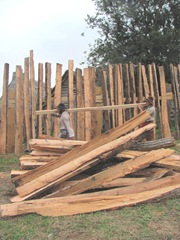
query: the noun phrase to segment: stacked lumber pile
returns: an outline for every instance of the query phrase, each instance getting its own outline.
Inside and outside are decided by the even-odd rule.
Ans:
[[[149,113],[143,112],[122,125],[111,130],[87,142],[66,140],[47,139],[47,135],[44,139],[34,139],[30,140],[30,144],[32,151],[30,155],[21,157],[20,160],[22,172],[12,173],[12,181],[16,188],[17,195],[10,199],[12,203],[0,206],[1,217],[14,216],[30,213],[37,213],[46,216],[61,216],[92,212],[107,209],[114,209],[126,206],[130,206],[171,196],[179,193],[180,187],[180,157],[175,155],[174,151],[168,147],[174,144],[173,139],[165,139],[164,143],[154,149],[139,151],[133,149],[133,147],[144,139],[149,131],[153,130],[155,124],[150,124],[142,128],[138,129],[139,124],[149,118]],[[25,164],[25,162],[34,162],[31,164]]]

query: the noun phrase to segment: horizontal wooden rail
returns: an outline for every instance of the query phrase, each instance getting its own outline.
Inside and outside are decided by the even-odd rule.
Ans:
[[[93,111],[100,110],[98,111],[105,110],[109,110],[123,108],[133,108],[138,106],[139,105],[145,105],[145,103],[138,103],[134,104],[124,104],[120,105],[106,106],[91,107],[79,108],[75,108],[67,109],[68,112],[80,112],[89,111]],[[51,114],[57,112],[57,109],[53,109],[51,110],[39,110],[35,111],[36,116],[37,115],[46,114]]]

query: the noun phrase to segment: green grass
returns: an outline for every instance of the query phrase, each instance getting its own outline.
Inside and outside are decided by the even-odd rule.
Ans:
[[[12,170],[19,169],[19,155],[9,154],[5,155],[0,155],[0,172],[8,172]]]

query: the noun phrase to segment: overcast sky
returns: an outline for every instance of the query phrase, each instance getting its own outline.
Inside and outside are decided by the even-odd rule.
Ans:
[[[0,0],[0,33],[1,31],[0,43],[0,97],[2,92],[2,84],[4,63],[10,63],[10,71],[9,82],[11,81],[13,72],[16,68],[16,65],[20,65],[23,67],[25,57],[29,57],[30,50],[34,50],[35,70],[35,74],[37,77],[37,70],[38,63],[43,63],[48,62],[52,63],[52,84],[53,86],[55,74],[54,72],[56,63],[60,63],[63,64],[63,74],[68,65],[68,60],[73,59],[75,68],[78,67],[86,67],[86,65],[82,66],[79,64],[86,59],[84,59],[84,51],[89,49],[88,44],[93,43],[97,35],[92,30],[88,29],[85,20],[87,14],[93,14],[95,10],[93,2],[90,0]],[[84,37],[80,36],[82,32],[86,33]]]

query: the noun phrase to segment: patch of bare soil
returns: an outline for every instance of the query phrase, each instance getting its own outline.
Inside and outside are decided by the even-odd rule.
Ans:
[[[10,198],[16,194],[15,188],[11,181],[10,174],[11,173],[4,172],[0,172],[0,204],[5,204],[10,203]]]

